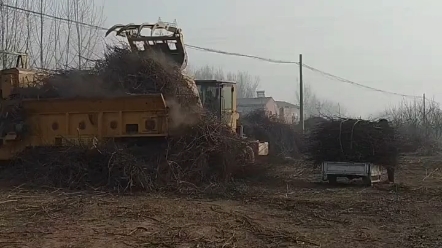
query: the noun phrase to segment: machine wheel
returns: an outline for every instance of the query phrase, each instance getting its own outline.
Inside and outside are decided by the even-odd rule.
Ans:
[[[364,184],[364,185],[368,186],[372,186],[372,184],[371,177],[369,176],[365,177],[363,177],[362,180]]]
[[[394,168],[387,168],[388,181],[391,183],[394,183],[395,179],[394,176],[395,171]]]
[[[337,176],[333,175],[328,175],[327,178],[328,176],[328,180],[330,184],[336,185],[337,183]]]

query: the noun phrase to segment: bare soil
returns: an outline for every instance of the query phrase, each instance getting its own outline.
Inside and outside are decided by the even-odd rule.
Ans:
[[[34,190],[23,187],[3,186],[0,190],[0,247],[183,247],[376,247],[442,247],[442,168],[442,157],[413,158],[407,156],[402,163],[396,177],[397,184],[379,184],[372,187],[365,187],[355,182],[349,182],[336,186],[320,183],[320,177],[315,171],[300,164],[290,165],[274,165],[269,177],[241,185],[238,196],[228,199],[215,199],[142,194],[127,196],[119,196],[96,192],[68,192],[56,189]]]

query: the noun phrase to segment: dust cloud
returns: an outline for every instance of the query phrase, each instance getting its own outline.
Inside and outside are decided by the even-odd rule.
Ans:
[[[197,124],[201,117],[202,112],[202,108],[199,106],[195,106],[191,108],[187,107],[183,107],[175,98],[166,98],[166,104],[169,109],[170,128],[174,129],[178,129],[184,126],[191,126]]]

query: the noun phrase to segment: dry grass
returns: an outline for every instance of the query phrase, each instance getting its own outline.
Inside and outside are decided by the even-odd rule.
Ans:
[[[146,194],[126,196],[119,196],[106,193],[67,192],[59,189],[35,190],[25,190],[21,187],[12,188],[4,186],[0,194],[0,242],[3,247],[186,247],[371,247],[441,247],[442,238],[442,216],[439,210],[442,206],[441,187],[442,174],[438,169],[440,165],[430,158],[422,159],[409,158],[403,161],[398,173],[398,184],[381,184],[369,189],[353,183],[333,187],[317,183],[318,175],[313,174],[310,166],[298,165],[284,166],[274,165],[274,170],[265,180],[242,184],[241,195],[229,200],[190,199],[170,195]]]

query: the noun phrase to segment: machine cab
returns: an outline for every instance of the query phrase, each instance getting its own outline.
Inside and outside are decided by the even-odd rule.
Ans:
[[[7,68],[0,71],[0,95],[2,99],[6,99],[10,97],[13,92],[15,88],[24,88],[35,85],[35,76],[36,72],[32,70],[28,69],[28,61],[26,55],[17,55],[16,66],[13,68]]]
[[[235,128],[237,119],[236,102],[236,84],[233,82],[213,80],[195,80],[203,108],[218,117],[229,125]]]

